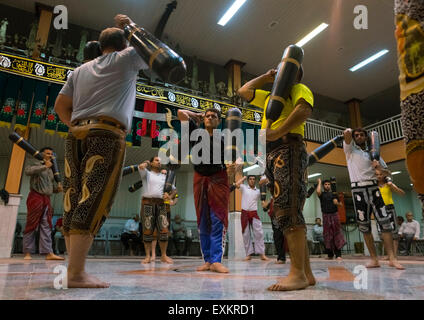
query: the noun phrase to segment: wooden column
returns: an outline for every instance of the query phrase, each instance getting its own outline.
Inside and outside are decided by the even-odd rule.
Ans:
[[[362,127],[362,121],[360,113],[360,106],[361,100],[354,98],[346,102],[347,106],[348,106],[350,119],[350,124],[351,128],[355,128]]]
[[[23,167],[25,159],[25,151],[21,148],[14,144],[13,143],[13,147],[10,161],[5,185],[5,189],[11,194],[19,194],[20,187],[22,175]],[[29,136],[29,132],[30,130],[28,126],[24,132],[20,131],[22,130],[17,129],[16,132],[27,140]]]
[[[229,78],[232,84],[232,88],[227,88],[230,92],[231,89],[234,97],[237,91],[241,86],[241,70],[245,63],[235,60],[231,60],[226,63],[225,67],[229,74]],[[229,212],[235,212],[233,211],[241,212],[241,192],[237,189],[230,194],[230,201]],[[230,177],[230,184],[234,182],[234,177]]]
[[[53,15],[53,7],[52,7],[38,3],[36,3],[36,12],[39,17],[39,21],[36,39],[34,49],[32,56],[33,59],[39,59],[40,57],[41,48],[45,48],[48,38]]]

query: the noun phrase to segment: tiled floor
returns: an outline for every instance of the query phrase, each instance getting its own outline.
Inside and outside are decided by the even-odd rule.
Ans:
[[[360,257],[347,257],[341,262],[325,260],[321,258],[312,258],[311,263],[314,274],[318,281],[317,285],[304,290],[289,292],[272,292],[265,289],[276,281],[278,277],[287,275],[290,265],[276,265],[274,260],[264,263],[256,258],[248,262],[223,260],[230,270],[230,274],[220,274],[208,272],[196,272],[195,268],[203,263],[200,258],[185,258],[175,259],[174,265],[166,265],[158,262],[148,265],[140,264],[141,258],[127,257],[89,258],[86,270],[112,285],[107,289],[78,289],[58,290],[54,288],[55,279],[59,274],[54,273],[56,267],[67,263],[46,261],[36,255],[33,261],[25,261],[21,255],[9,259],[0,259],[0,300],[21,299],[60,300],[81,299],[85,300],[108,299],[115,300],[126,299],[149,300],[203,300],[228,299],[243,300],[280,299],[284,300],[325,299],[337,300],[386,299],[424,299],[424,261],[408,257],[401,260],[407,270],[399,271],[388,267],[387,262],[381,261],[382,267],[378,269],[367,269],[366,278],[363,267],[367,260]],[[354,282],[358,275],[357,284],[355,289]],[[360,285],[367,285],[366,289]]]

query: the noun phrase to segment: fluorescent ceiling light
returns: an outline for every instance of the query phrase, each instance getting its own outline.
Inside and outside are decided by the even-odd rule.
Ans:
[[[363,61],[351,68],[349,70],[353,72],[372,62],[382,56],[388,52],[390,51],[386,49],[385,49],[383,50],[382,50],[365,60]]]
[[[314,173],[316,174],[309,175],[308,178],[311,178],[322,175],[321,173]]]
[[[396,175],[401,173],[401,171],[396,171],[391,173],[393,174],[391,175]]]
[[[221,18],[218,22],[219,25],[223,26],[227,25],[226,24],[234,15],[246,1],[247,0],[235,0],[233,4],[226,12]]]
[[[322,23],[312,31],[297,43],[295,44],[300,47],[301,47],[315,37],[325,29],[328,27],[328,24],[324,23]]]
[[[247,168],[243,169],[243,172],[247,172],[260,167],[258,166],[260,165],[254,164],[256,165],[253,165]]]

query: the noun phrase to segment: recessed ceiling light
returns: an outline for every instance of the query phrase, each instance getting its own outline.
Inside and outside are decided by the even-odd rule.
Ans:
[[[391,173],[393,174],[391,175],[396,175],[401,173],[401,171],[396,171]]]
[[[301,47],[315,37],[325,29],[328,27],[328,24],[324,23],[322,23],[312,31],[298,42],[298,43],[295,44],[300,47]]]
[[[256,165],[253,165],[247,168],[243,169],[243,172],[247,172],[260,167],[258,166],[260,165],[254,164]]]
[[[236,0],[232,5],[225,13],[218,22],[219,25],[223,26],[227,25],[226,24],[234,15],[246,1],[247,0]]]
[[[308,178],[311,178],[322,175],[321,173],[314,173],[316,174],[308,175]]]
[[[361,68],[377,59],[386,54],[390,50],[385,49],[383,50],[382,50],[370,57],[354,66],[349,69],[349,70],[353,72]]]

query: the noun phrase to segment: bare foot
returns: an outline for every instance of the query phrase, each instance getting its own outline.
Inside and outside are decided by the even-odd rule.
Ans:
[[[85,272],[82,273],[74,275],[68,273],[68,288],[106,288],[110,287],[110,284],[102,281],[95,277],[90,275]]]
[[[284,264],[287,262],[284,260],[278,260],[274,263],[279,264]]]
[[[217,262],[210,265],[210,271],[221,273],[229,273],[229,270],[225,266],[218,262]]]
[[[166,256],[161,256],[161,257],[160,261],[164,263],[171,264],[173,264],[173,260],[169,257],[165,255]]]
[[[260,259],[264,261],[269,261],[269,258],[266,257],[265,254],[264,254],[260,256]]]
[[[339,261],[343,261],[342,257],[337,257],[336,260]]]
[[[52,253],[50,253],[46,256],[46,260],[65,260],[64,258],[56,255]]]
[[[405,269],[397,260],[393,260],[389,262],[389,266],[392,267],[396,268],[398,270],[405,270]]]
[[[249,255],[247,256],[242,260],[247,261],[251,260],[251,256]]]
[[[25,260],[32,260],[32,258],[30,254],[31,253],[26,253],[24,257]]]
[[[389,259],[390,261],[389,256],[384,256],[386,257],[382,257],[381,260],[385,261],[389,261]]]
[[[196,269],[198,271],[209,271],[210,269],[210,265],[212,265],[208,262],[205,263],[205,264],[201,266]]]
[[[149,257],[147,257],[140,262],[143,264],[147,264],[151,262],[151,258]]]
[[[366,268],[379,268],[380,266],[379,262],[376,260],[371,260],[367,265],[366,263]]]
[[[275,284],[271,285],[268,289],[268,290],[273,291],[284,291],[299,290],[307,288],[309,285],[309,283],[305,275],[298,276],[290,275],[289,273],[289,276],[282,278]]]
[[[156,260],[156,256],[154,255],[151,256],[151,261],[155,261]]]

